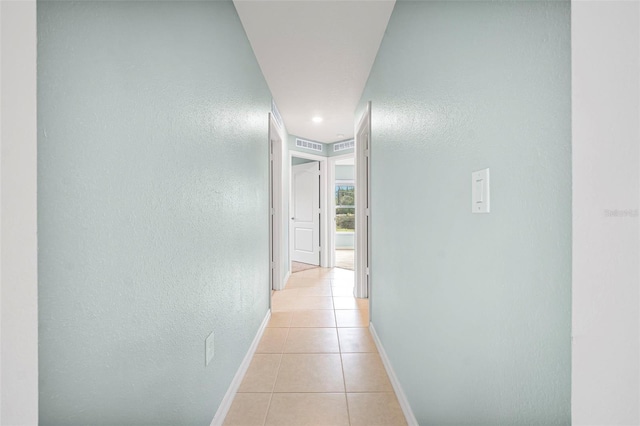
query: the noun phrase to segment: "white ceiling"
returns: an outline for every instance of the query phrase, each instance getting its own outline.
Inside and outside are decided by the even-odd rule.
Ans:
[[[353,137],[354,129],[354,112],[367,80],[396,0],[325,0],[319,1],[293,0],[234,0],[235,6],[252,47],[289,133],[320,142],[333,142]],[[324,120],[320,123],[311,122],[313,116],[321,116]]]

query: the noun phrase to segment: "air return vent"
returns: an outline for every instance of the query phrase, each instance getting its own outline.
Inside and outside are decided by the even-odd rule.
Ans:
[[[317,143],[297,138],[296,141],[296,146],[299,147],[308,149],[321,152],[323,151],[323,146],[321,143]]]
[[[335,143],[333,146],[333,151],[336,152],[342,151],[355,148],[354,147],[354,140],[350,140],[350,141],[341,142],[339,143]]]

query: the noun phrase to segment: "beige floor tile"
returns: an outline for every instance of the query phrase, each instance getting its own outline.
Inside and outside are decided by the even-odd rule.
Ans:
[[[340,347],[341,352],[346,353],[355,352],[353,353],[365,352],[370,353],[377,352],[377,349],[368,328],[339,328],[338,330]]]
[[[310,269],[292,274],[292,277],[296,276],[303,277],[320,277],[331,276],[333,273],[334,269],[330,268],[312,268],[314,269]]]
[[[281,354],[255,354],[252,360],[238,391],[242,393],[268,392],[272,392],[276,379],[281,358]]]
[[[332,288],[332,295],[335,297],[354,297],[354,290],[353,286],[335,286],[333,287]]]
[[[334,287],[342,287],[353,288],[354,286],[354,281],[350,279],[337,278],[333,278],[332,280],[331,278],[331,285]]]
[[[381,359],[377,353],[343,353],[342,358],[346,388],[348,392],[394,392]]]
[[[282,296],[277,293],[272,296],[271,303],[271,307],[272,311],[289,311],[294,310],[297,303],[298,298],[294,296]]]
[[[288,297],[294,297],[298,295],[299,290],[295,288],[289,288],[285,286],[286,287],[282,290],[273,291],[272,296],[279,297],[287,298]]]
[[[279,426],[349,426],[349,421],[346,402],[344,394],[322,393],[278,393],[273,395],[266,422],[266,425]]]
[[[359,310],[364,310],[368,311],[369,307],[369,299],[366,299],[356,298],[356,302]]]
[[[313,287],[330,287],[331,283],[330,279],[325,280],[311,279],[301,279],[297,280],[289,281],[286,286],[287,288],[294,289]]]
[[[331,276],[308,275],[304,276],[292,276],[288,281],[288,283],[298,282],[303,283],[313,283],[324,282],[325,284],[330,282],[332,278]]]
[[[266,328],[263,335],[261,340],[257,348],[256,353],[282,353],[284,345],[289,329],[287,328]]]
[[[344,392],[344,384],[342,371],[341,358],[339,354],[284,354],[282,358],[278,375],[276,381],[274,392]]]
[[[272,294],[272,298],[286,298],[293,297],[297,296],[298,290],[297,288],[291,288],[285,287],[285,289],[281,290],[273,291]]]
[[[293,314],[290,326],[293,327],[336,327],[335,316],[333,310],[299,310],[293,312]]]
[[[270,320],[267,326],[269,328],[274,328],[289,327],[293,316],[293,312],[289,311],[272,311]]]
[[[352,249],[335,249],[335,264],[336,268],[345,269],[353,271],[355,264],[355,251]]]
[[[335,278],[349,278],[354,279],[355,275],[355,271],[341,268],[334,268],[330,270],[330,275]]]
[[[338,339],[336,331],[336,328],[290,328],[286,343],[285,342],[284,353],[339,353]]]
[[[368,327],[368,314],[366,311],[352,310],[337,310],[335,311],[337,326],[340,327]]]
[[[358,305],[355,297],[334,297],[334,309],[341,310],[345,309],[349,309],[353,310],[358,309]]]
[[[264,425],[271,397],[271,393],[242,393],[236,395],[224,422],[224,426],[260,426]]]
[[[347,394],[350,422],[351,426],[402,426],[407,425],[404,415],[395,395],[392,391],[388,393],[351,393]]]
[[[301,296],[297,298],[296,309],[301,310],[312,310],[333,309],[333,302],[332,297],[314,296]]]
[[[332,296],[332,290],[330,286],[324,286],[304,287],[298,288],[298,295],[301,296],[326,296],[324,297]]]

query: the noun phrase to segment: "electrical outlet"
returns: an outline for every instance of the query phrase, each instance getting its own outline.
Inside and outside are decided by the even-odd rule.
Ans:
[[[214,332],[211,332],[209,336],[206,338],[205,343],[205,365],[208,366],[211,361],[214,357]]]

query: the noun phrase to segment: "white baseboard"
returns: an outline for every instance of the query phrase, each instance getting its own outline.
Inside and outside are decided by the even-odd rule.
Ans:
[[[419,426],[419,425],[411,408],[407,398],[393,369],[382,344],[375,330],[373,323],[369,323],[369,329],[374,341],[384,366],[395,392],[404,415],[409,426]]]
[[[266,315],[256,334],[252,343],[248,351],[238,369],[225,395],[222,400],[218,409],[212,421],[210,426],[222,426],[225,418],[230,408],[239,387],[248,369],[252,359],[256,351],[257,347],[269,321],[272,312],[268,310]]]
[[[289,270],[286,275],[283,281],[282,285],[282,289],[285,289],[288,281],[291,276],[291,270]]]

